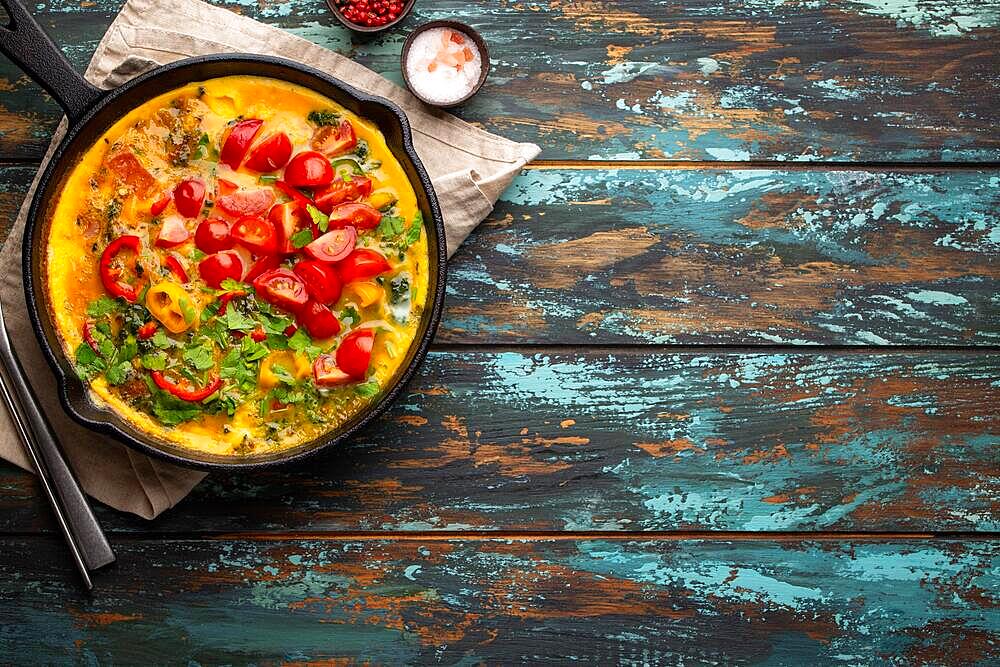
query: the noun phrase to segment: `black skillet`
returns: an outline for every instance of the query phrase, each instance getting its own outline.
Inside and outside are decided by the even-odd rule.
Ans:
[[[67,115],[70,127],[44,171],[32,201],[24,232],[23,267],[25,296],[34,330],[58,381],[61,401],[71,417],[91,430],[111,436],[140,451],[184,466],[216,470],[254,469],[292,462],[347,440],[386,409],[399,394],[425,356],[439,321],[445,292],[446,268],[445,234],[439,206],[429,178],[413,148],[409,123],[402,110],[387,100],[363,93],[335,78],[290,60],[250,54],[212,55],[187,59],[154,69],[110,91],[99,90],[77,73],[19,0],[0,0],[11,18],[8,27],[0,27],[0,50],[57,100]],[[283,80],[310,88],[377,124],[413,186],[424,218],[430,251],[428,296],[418,333],[399,372],[382,396],[342,427],[290,450],[238,458],[205,454],[185,449],[150,436],[109,410],[94,404],[65,354],[53,324],[43,268],[50,212],[64,179],[80,157],[116,120],[151,98],[192,82],[231,75],[256,75]]]

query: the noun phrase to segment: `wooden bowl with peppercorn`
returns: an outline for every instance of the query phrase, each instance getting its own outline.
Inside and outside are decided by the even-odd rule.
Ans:
[[[372,35],[382,32],[397,25],[411,12],[416,0],[327,0],[328,5],[335,16],[344,26],[357,33]]]

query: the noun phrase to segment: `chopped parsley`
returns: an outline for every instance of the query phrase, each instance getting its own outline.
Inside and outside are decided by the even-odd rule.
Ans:
[[[336,125],[340,122],[340,115],[331,110],[314,110],[308,113],[307,120],[310,122],[320,127]]]

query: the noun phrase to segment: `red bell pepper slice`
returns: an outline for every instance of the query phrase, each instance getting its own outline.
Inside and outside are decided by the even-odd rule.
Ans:
[[[207,398],[217,391],[222,385],[222,380],[217,374],[213,374],[205,386],[200,389],[193,389],[176,384],[172,381],[164,376],[162,371],[151,371],[151,376],[157,386],[178,398],[190,402],[199,402]]]
[[[82,335],[84,340],[99,356],[103,356],[100,351],[98,345],[93,333],[95,329],[95,325],[93,321],[88,319],[84,323],[82,330]]]
[[[137,286],[119,281],[124,268],[115,262],[121,252],[130,250],[138,255],[141,242],[139,236],[129,235],[123,235],[114,240],[104,249],[100,261],[100,274],[101,280],[107,292],[113,296],[120,297],[131,303],[135,303],[138,298]],[[132,262],[133,269],[136,262]]]
[[[183,283],[189,282],[188,275],[178,259],[173,255],[167,255],[165,262],[168,269],[175,274],[178,279]]]

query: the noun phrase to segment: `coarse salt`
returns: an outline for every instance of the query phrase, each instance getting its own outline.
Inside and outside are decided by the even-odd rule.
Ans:
[[[450,28],[429,28],[413,39],[406,60],[407,77],[410,85],[419,96],[434,104],[451,104],[463,98],[473,91],[478,83],[483,67],[481,54],[476,44],[468,35]]]

